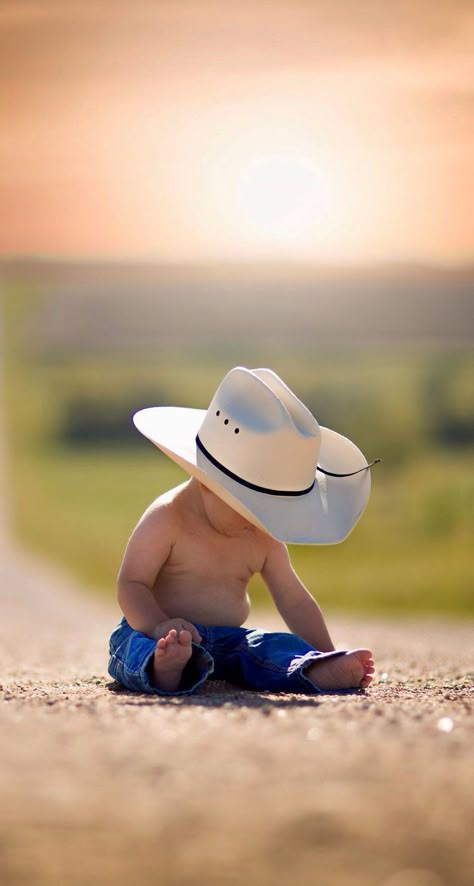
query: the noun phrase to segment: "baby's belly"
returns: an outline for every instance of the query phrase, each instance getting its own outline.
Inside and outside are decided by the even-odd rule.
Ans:
[[[169,618],[183,618],[191,622],[206,625],[222,625],[241,626],[246,620],[250,611],[250,600],[245,588],[239,587],[228,588],[207,586],[209,587],[190,587],[184,588],[156,587],[154,593],[158,604]]]

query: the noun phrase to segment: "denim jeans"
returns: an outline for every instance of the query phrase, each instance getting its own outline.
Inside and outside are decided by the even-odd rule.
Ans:
[[[195,624],[202,639],[199,644],[193,642],[191,658],[184,668],[181,681],[177,690],[170,692],[156,688],[151,681],[151,665],[157,642],[144,634],[133,630],[124,618],[111,635],[110,648],[109,675],[127,688],[139,692],[173,696],[193,693],[212,675],[213,679],[226,681],[252,690],[309,694],[322,691],[305,675],[305,670],[313,661],[345,654],[344,650],[326,653],[318,652],[300,637],[294,634],[236,627],[211,627]]]

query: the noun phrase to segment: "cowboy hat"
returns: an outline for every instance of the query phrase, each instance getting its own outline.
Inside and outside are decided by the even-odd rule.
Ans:
[[[153,407],[140,410],[132,418],[137,429],[177,463],[252,523],[282,541],[290,543],[328,544],[342,541],[352,530],[366,506],[370,491],[370,465],[357,447],[349,440],[336,432],[320,426],[312,414],[275,373],[268,369],[236,367],[224,377],[207,410],[177,407]]]

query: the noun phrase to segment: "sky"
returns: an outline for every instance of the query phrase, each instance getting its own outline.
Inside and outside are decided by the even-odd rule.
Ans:
[[[155,260],[173,262],[279,260],[348,263],[390,261],[458,263],[474,259],[474,2],[461,0],[241,0],[237,5],[223,0],[2,0],[0,7],[0,254]]]

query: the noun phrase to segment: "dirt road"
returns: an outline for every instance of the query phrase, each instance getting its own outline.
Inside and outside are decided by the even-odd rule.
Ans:
[[[474,868],[472,775],[474,770],[473,690],[468,675],[473,635],[472,624],[402,623],[332,619],[337,644],[373,644],[379,671],[370,691],[312,697],[249,693],[221,683],[210,684],[202,693],[186,700],[164,700],[124,692],[106,676],[106,639],[118,616],[113,601],[106,607],[76,593],[64,577],[3,543],[0,553],[2,564],[0,639],[1,690],[0,697],[0,883],[31,886],[144,883],[177,886],[192,880],[218,886],[230,884],[356,886],[469,886]]]

